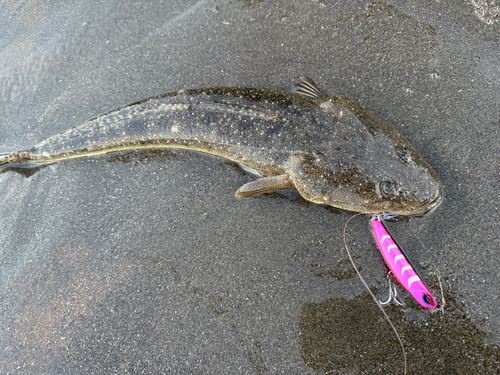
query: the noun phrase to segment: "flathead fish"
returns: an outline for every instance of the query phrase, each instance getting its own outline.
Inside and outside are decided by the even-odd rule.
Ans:
[[[0,157],[0,166],[18,163],[38,164],[126,150],[149,148],[184,148],[216,155],[239,163],[261,177],[242,186],[236,193],[238,197],[247,197],[282,189],[296,189],[306,200],[347,210],[368,213],[392,213],[400,215],[421,215],[435,208],[442,200],[442,190],[438,177],[432,168],[407,140],[397,131],[354,100],[341,96],[326,97],[311,79],[303,77],[294,93],[270,89],[229,87],[211,87],[185,90],[154,97],[116,109],[49,138],[29,149]]]

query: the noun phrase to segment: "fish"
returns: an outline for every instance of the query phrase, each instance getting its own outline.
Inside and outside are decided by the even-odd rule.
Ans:
[[[392,274],[398,281],[413,297],[422,307],[430,309],[436,309],[439,304],[425,285],[400,249],[386,229],[379,214],[370,218],[375,239],[384,259]]]
[[[186,89],[153,97],[115,109],[53,136],[28,149],[0,156],[0,169],[20,163],[25,167],[100,154],[129,150],[174,148],[195,150],[225,158],[240,164],[260,177],[243,185],[236,193],[239,198],[249,197],[282,189],[296,189],[304,199],[314,203],[329,205],[340,209],[370,214],[391,212],[397,215],[423,215],[438,206],[442,199],[442,187],[434,170],[408,141],[395,129],[356,101],[343,96],[326,97],[311,78],[301,77],[294,92],[252,87],[211,87]]]

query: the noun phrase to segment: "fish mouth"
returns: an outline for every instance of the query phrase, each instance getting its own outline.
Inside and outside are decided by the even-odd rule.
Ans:
[[[438,193],[436,197],[427,205],[426,204],[426,209],[425,213],[429,212],[433,210],[439,206],[442,201],[443,197],[443,194],[441,186],[439,186]]]
[[[428,201],[425,205],[421,206],[421,208],[412,212],[408,215],[405,216],[421,216],[428,213],[432,211],[438,207],[442,201],[443,197],[441,186],[439,186],[437,193],[437,194],[434,198],[434,199]]]
[[[412,205],[405,207],[401,210],[397,210],[385,212],[385,214],[388,214],[396,216],[415,217],[420,217],[430,212],[439,206],[440,203],[442,202],[443,196],[441,187],[438,187],[437,193],[433,199],[423,200],[419,201],[419,203],[412,206]]]

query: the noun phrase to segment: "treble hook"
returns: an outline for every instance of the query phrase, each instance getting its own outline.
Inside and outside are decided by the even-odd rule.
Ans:
[[[402,306],[406,304],[398,298],[396,285],[389,279],[389,272],[388,276],[389,290],[389,296],[387,300],[387,301],[382,302],[384,301],[378,300],[378,302],[383,306],[384,306],[388,304],[392,301],[394,301],[397,305]]]

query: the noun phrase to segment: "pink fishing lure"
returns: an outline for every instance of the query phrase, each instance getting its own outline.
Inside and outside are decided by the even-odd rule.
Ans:
[[[426,287],[401,251],[387,231],[379,215],[372,217],[371,221],[375,238],[379,248],[389,268],[394,276],[399,282],[416,300],[419,304],[425,308],[436,308],[438,305],[435,299]]]

